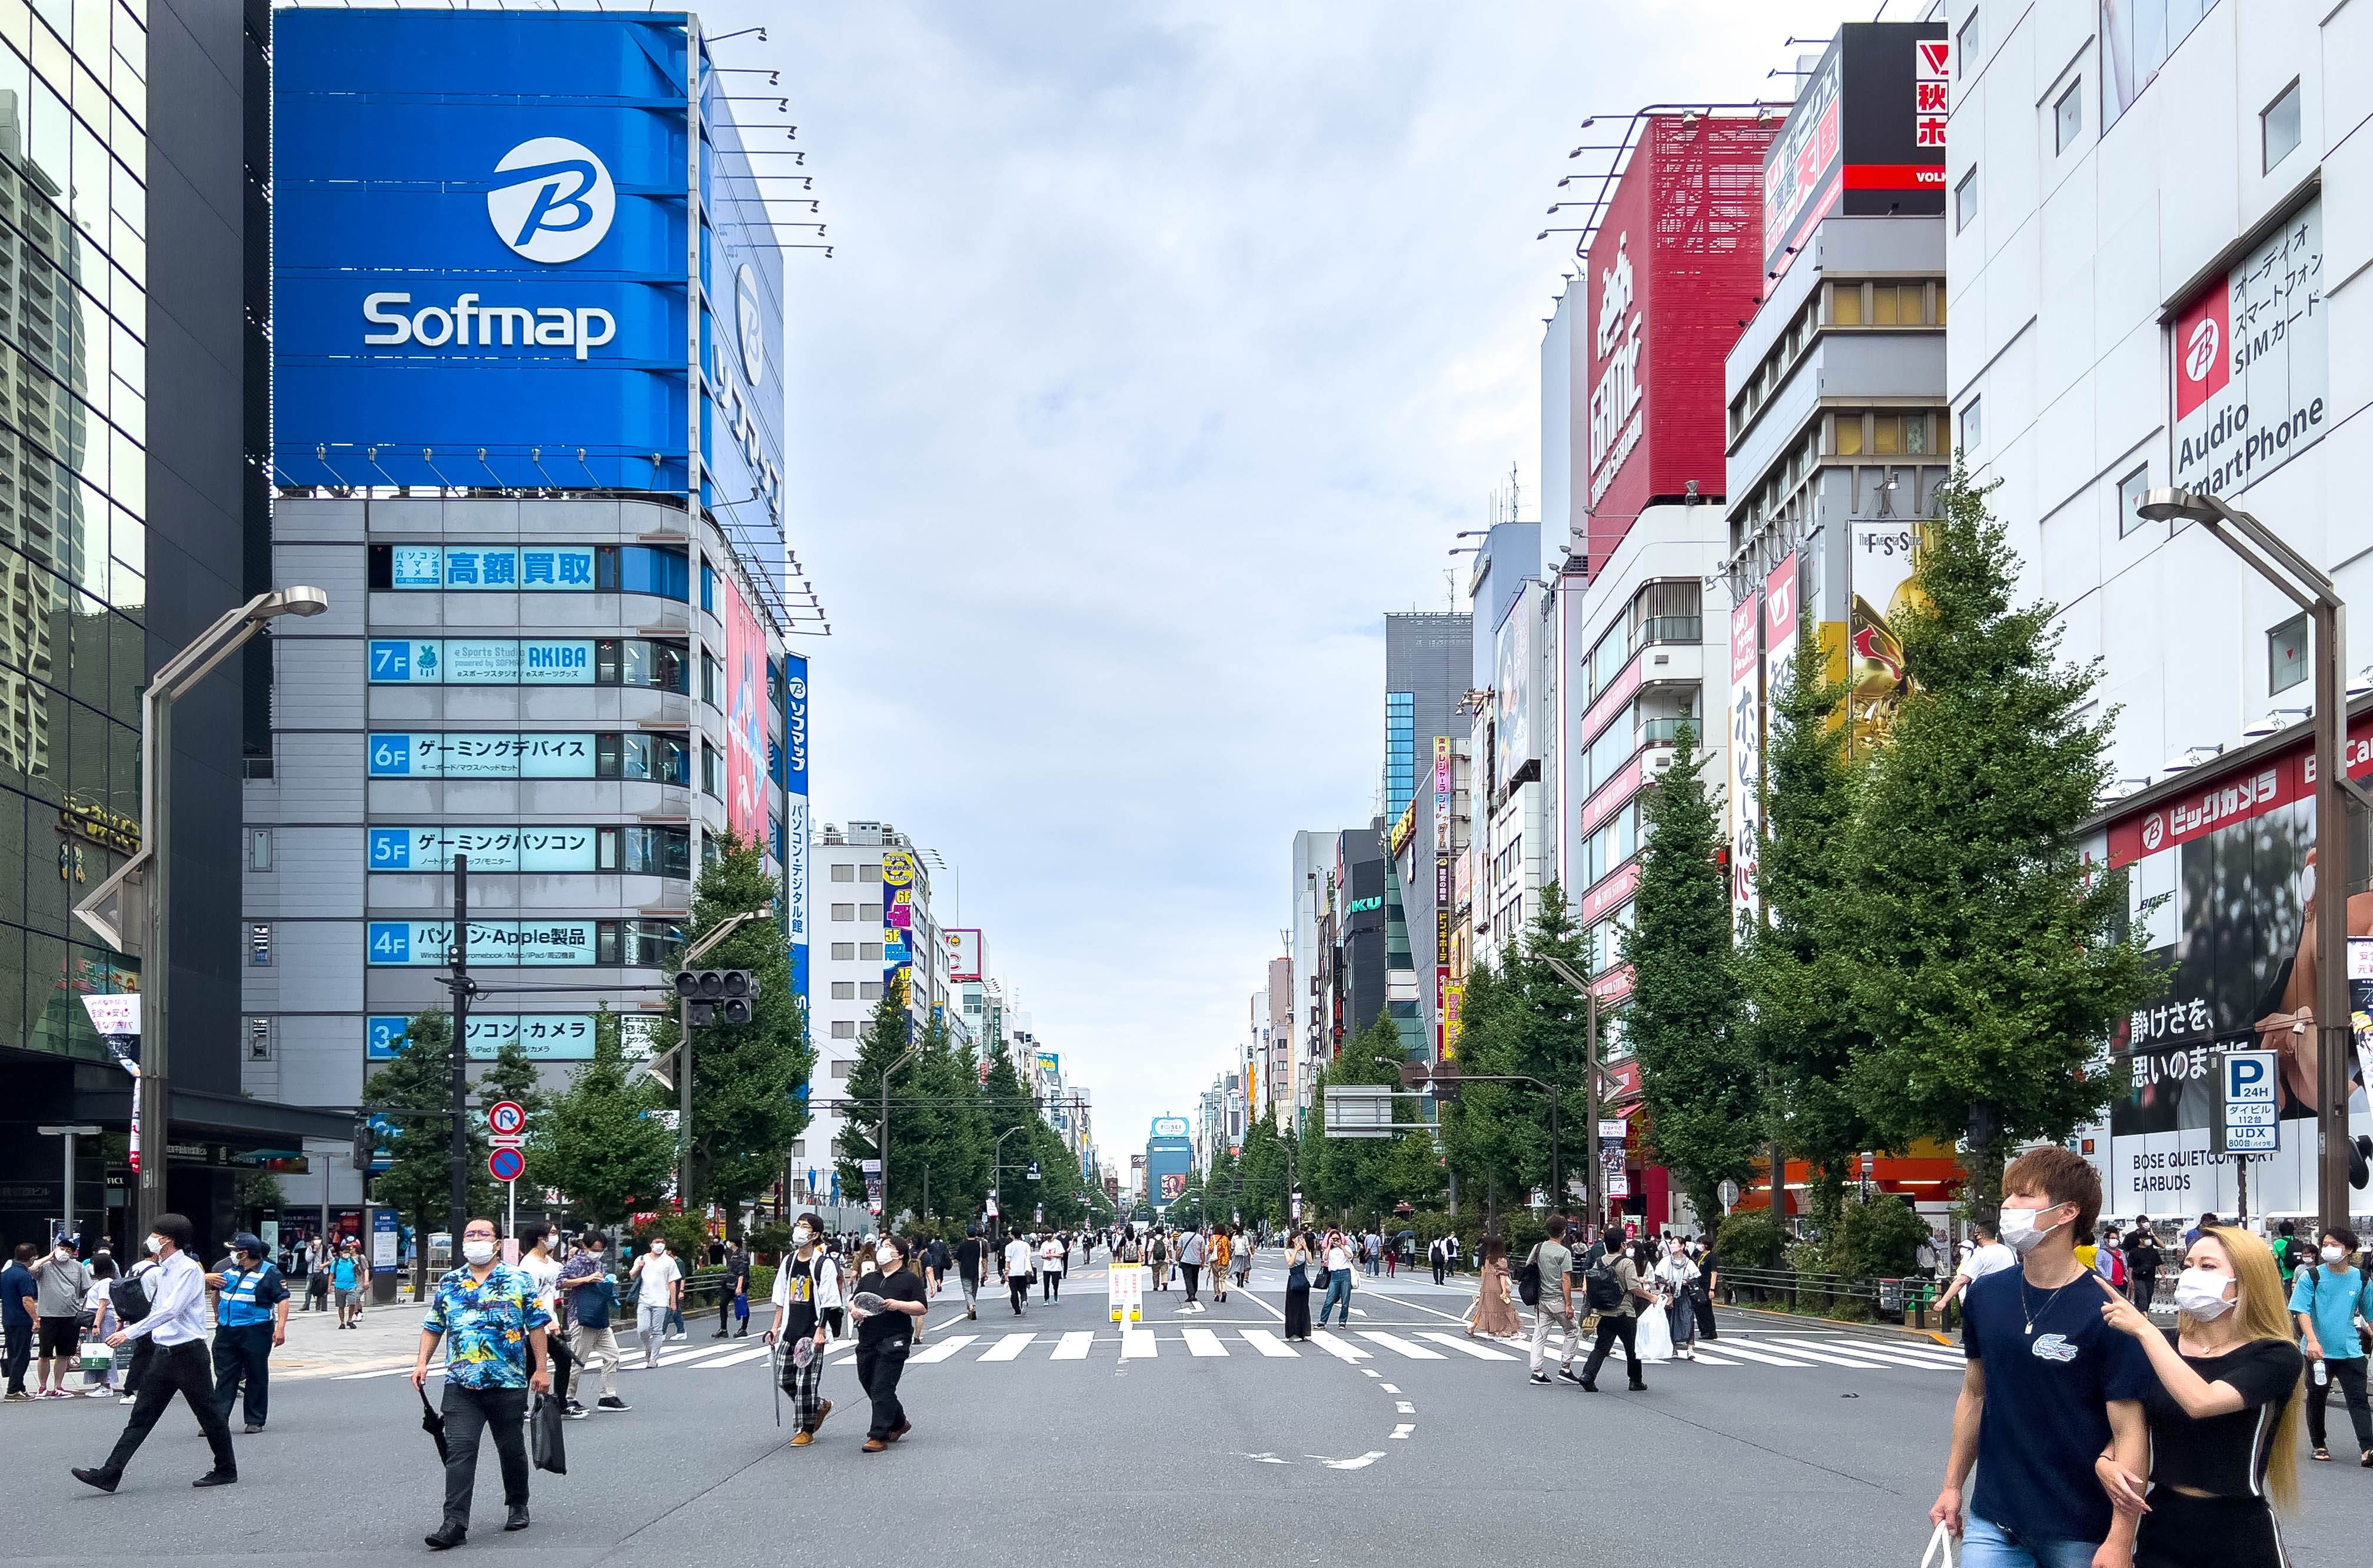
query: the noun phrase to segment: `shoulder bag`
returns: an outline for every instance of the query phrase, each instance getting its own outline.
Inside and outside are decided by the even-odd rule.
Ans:
[[[1514,1275],[1519,1298],[1526,1306],[1537,1306],[1542,1299],[1543,1281],[1538,1261],[1539,1247],[1537,1244]]]

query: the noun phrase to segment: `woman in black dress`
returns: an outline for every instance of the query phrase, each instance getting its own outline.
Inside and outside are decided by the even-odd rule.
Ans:
[[[2105,1454],[2096,1470],[2124,1522],[2139,1516],[2133,1556],[2134,1568],[2283,1568],[2287,1563],[2271,1504],[2296,1504],[2301,1367],[2277,1265],[2265,1242],[2234,1227],[2210,1226],[2191,1246],[2175,1293],[2179,1327],[2163,1331],[2105,1280],[2097,1278],[2105,1322],[2141,1341],[2161,1385],[2145,1402],[2153,1449],[2149,1491]]]
[[[1305,1233],[1293,1235],[1289,1245],[1283,1332],[1284,1339],[1308,1340],[1312,1332],[1312,1323],[1309,1306],[1313,1257],[1311,1238]]]

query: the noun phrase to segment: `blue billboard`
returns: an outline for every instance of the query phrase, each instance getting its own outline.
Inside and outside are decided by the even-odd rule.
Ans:
[[[275,12],[275,474],[285,485],[692,491],[714,507],[758,497],[731,513],[738,541],[771,535],[779,560],[781,263],[724,97],[686,15],[298,8]]]

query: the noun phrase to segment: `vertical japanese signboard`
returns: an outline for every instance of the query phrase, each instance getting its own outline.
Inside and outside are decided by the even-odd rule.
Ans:
[[[1435,1024],[1434,1056],[1439,1060],[1449,1040],[1452,906],[1451,901],[1451,861],[1452,810],[1455,776],[1451,741],[1449,736],[1435,736],[1433,743],[1433,800],[1434,899],[1436,931],[1436,956],[1433,993]]]
[[[804,1002],[808,994],[811,901],[809,854],[809,810],[810,731],[808,660],[803,656],[787,654],[784,660],[785,776],[784,830],[781,856],[784,871],[786,928],[790,953],[793,992]]]
[[[1760,597],[1750,595],[1733,608],[1730,624],[1728,813],[1734,909],[1752,913],[1757,905],[1754,880],[1759,833],[1758,782],[1760,776],[1762,729],[1761,653],[1759,637],[1761,612]]]
[[[2177,317],[2172,345],[2174,437],[2173,483],[2181,487],[2234,497],[2321,439],[2331,426],[2323,243],[2320,200],[2310,201],[2224,276],[2215,280]]]

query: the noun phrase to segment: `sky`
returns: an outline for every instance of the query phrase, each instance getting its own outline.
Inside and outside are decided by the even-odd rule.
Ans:
[[[699,10],[709,36],[764,22],[769,33],[719,45],[720,63],[777,68],[834,251],[788,253],[785,415],[789,533],[832,618],[833,637],[809,641],[815,819],[886,821],[955,869],[934,887],[941,923],[982,928],[990,968],[1093,1103],[1097,1141],[1118,1171],[1156,1114],[1186,1114],[1239,1048],[1291,910],[1292,834],[1363,823],[1380,798],[1385,611],[1467,607],[1456,532],[1484,526],[1514,463],[1527,519],[1537,514],[1539,338],[1573,240],[1540,232],[1584,120],[1655,102],[1780,97],[1799,39],[1872,15],[1877,1],[1666,0],[1455,6],[1387,3],[1015,4],[724,0]]]

